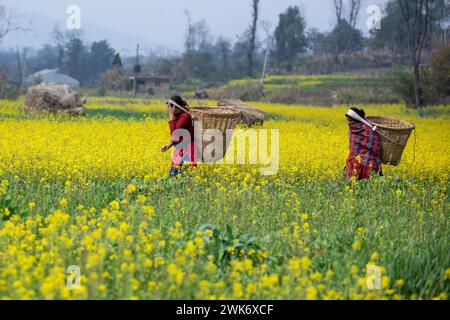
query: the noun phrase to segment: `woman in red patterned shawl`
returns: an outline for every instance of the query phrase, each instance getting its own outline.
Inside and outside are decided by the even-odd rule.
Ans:
[[[349,123],[349,134],[350,152],[346,164],[346,178],[349,179],[355,176],[357,180],[370,179],[371,172],[376,174],[383,175],[381,165],[382,165],[379,133],[366,123],[365,114],[364,110],[355,108],[350,109],[364,121],[362,122],[352,117],[347,114],[346,116]]]

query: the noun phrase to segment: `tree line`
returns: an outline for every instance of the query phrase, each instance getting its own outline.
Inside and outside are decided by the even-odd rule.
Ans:
[[[356,27],[361,14],[361,0],[330,0],[334,13],[334,26],[330,31],[322,32],[316,29],[308,27],[302,8],[298,6],[291,6],[281,13],[275,26],[266,21],[261,20],[260,13],[264,0],[252,0],[250,9],[251,17],[247,28],[235,39],[213,36],[205,20],[195,21],[189,12],[185,11],[186,25],[184,50],[181,54],[163,55],[153,52],[140,55],[144,71],[169,76],[174,83],[193,82],[218,82],[234,79],[260,76],[264,62],[269,62],[268,69],[270,73],[281,74],[306,72],[328,72],[358,66],[353,53],[360,52],[360,57],[375,52],[384,52],[384,57],[406,57],[411,67],[417,99],[417,104],[421,104],[420,97],[421,89],[419,68],[425,54],[445,45],[448,40],[446,33],[448,26],[450,6],[447,0],[390,0],[384,7],[380,30],[371,30],[369,36],[365,37],[363,31]],[[89,44],[84,41],[81,32],[71,32],[63,33],[56,27],[51,36],[53,42],[32,53],[30,48],[17,52],[0,52],[0,66],[17,76],[19,83],[24,74],[43,69],[56,68],[80,81],[83,86],[97,86],[104,73],[111,67],[116,52],[106,40],[98,41]],[[4,6],[0,6],[0,40],[10,32],[17,31],[11,13],[6,10]],[[127,57],[124,62],[124,68],[132,75],[134,57]],[[325,68],[327,64],[332,68]]]

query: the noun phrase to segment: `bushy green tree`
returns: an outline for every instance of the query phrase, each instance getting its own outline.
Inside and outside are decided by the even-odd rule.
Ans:
[[[101,41],[93,42],[91,45],[89,54],[88,55],[88,60],[87,64],[88,66],[86,77],[90,82],[92,82],[99,78],[102,73],[112,66],[111,65],[114,55],[115,51],[109,44],[107,40],[103,40]]]
[[[88,52],[85,45],[80,37],[73,37],[66,43],[65,50],[65,59],[63,71],[83,84],[85,83],[87,79],[86,75],[88,56]]]
[[[347,20],[341,19],[334,28],[329,36],[329,41],[334,44],[335,53],[339,54],[343,53],[347,53],[361,50],[363,48],[364,38],[361,30],[355,28],[350,25]]]
[[[274,33],[276,48],[276,55],[280,65],[284,63],[286,64],[288,70],[291,70],[296,59],[300,57],[307,50],[307,38],[305,34],[306,22],[298,6],[290,6],[285,12],[279,15],[279,21]]]
[[[114,56],[112,63],[112,66],[121,67],[123,67],[122,61],[119,53],[117,52]]]

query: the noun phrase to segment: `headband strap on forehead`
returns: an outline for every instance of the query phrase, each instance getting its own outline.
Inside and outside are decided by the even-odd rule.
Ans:
[[[187,113],[192,116],[192,112],[191,114],[187,109],[182,107],[177,103],[174,100],[170,99],[167,102],[167,104],[171,104],[186,112]]]

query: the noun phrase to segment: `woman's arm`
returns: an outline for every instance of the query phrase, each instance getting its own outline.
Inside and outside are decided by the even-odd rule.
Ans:
[[[170,144],[163,147],[161,149],[162,152],[165,152],[171,149],[174,145],[174,144],[172,141]]]

